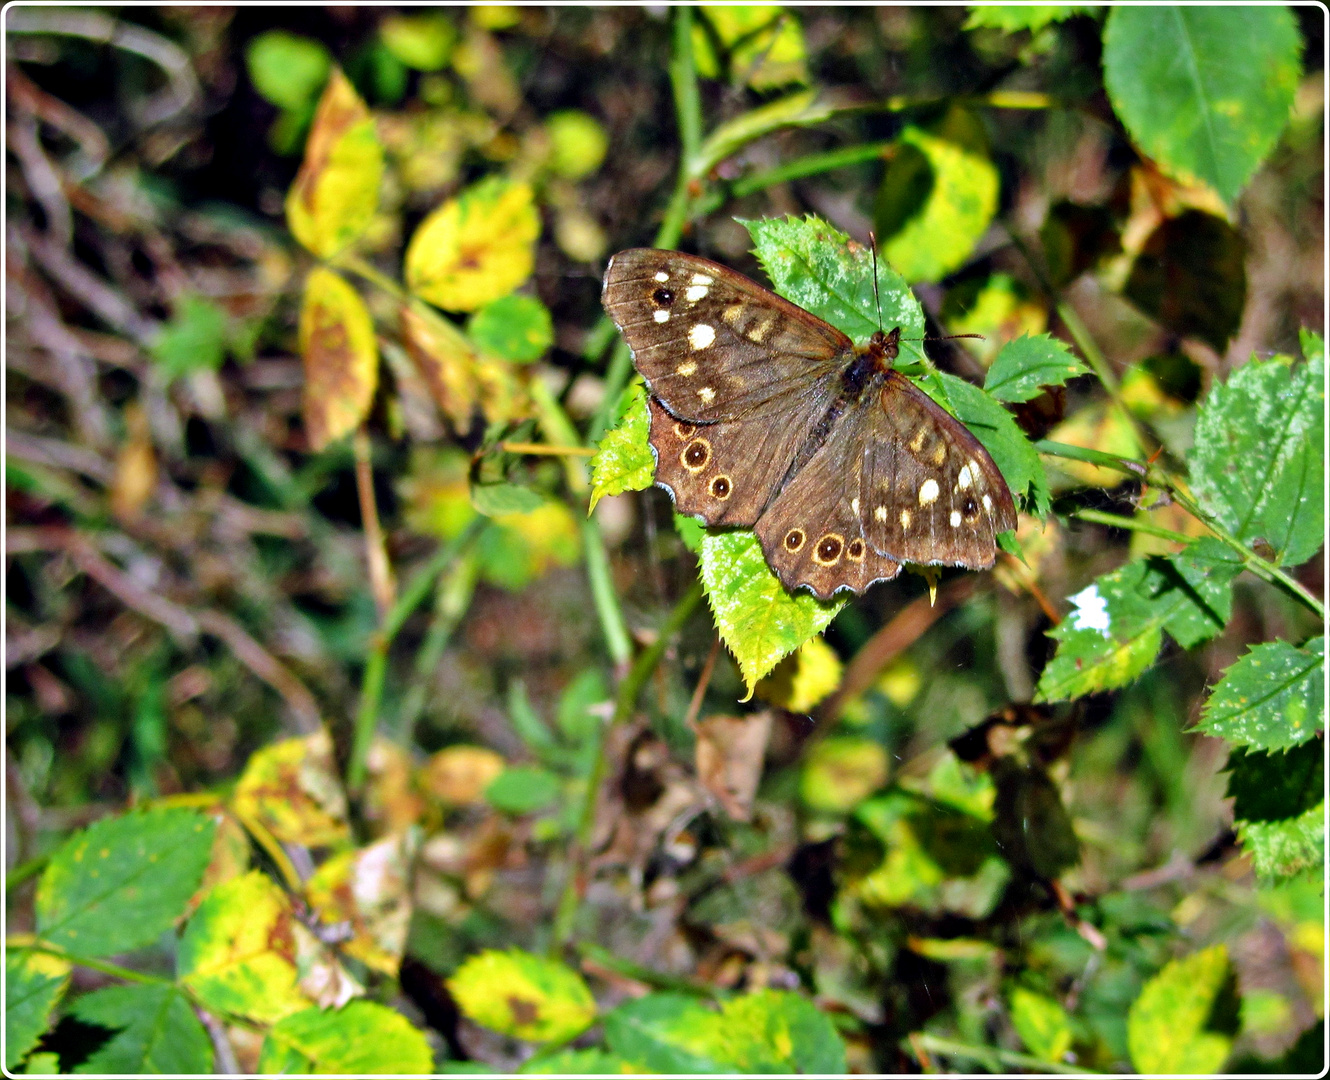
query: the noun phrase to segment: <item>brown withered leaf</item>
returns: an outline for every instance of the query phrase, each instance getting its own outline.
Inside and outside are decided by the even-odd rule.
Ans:
[[[714,796],[732,819],[750,821],[754,798],[762,772],[765,752],[771,731],[773,715],[769,710],[742,716],[714,716],[705,718],[695,725],[696,737],[695,763],[699,779],[708,792]]]
[[[351,285],[332,270],[316,266],[307,279],[299,326],[300,349],[304,364],[303,416],[310,448],[317,451],[354,430],[366,417],[377,385],[378,355],[371,317],[365,303]]]

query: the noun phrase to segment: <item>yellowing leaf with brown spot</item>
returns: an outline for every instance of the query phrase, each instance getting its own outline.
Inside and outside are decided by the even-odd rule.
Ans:
[[[405,269],[406,282],[413,293],[446,310],[471,311],[510,292],[530,277],[534,264],[534,246],[541,229],[530,184],[514,183],[495,177],[473,186],[431,213],[414,233],[406,252]]]
[[[322,96],[306,146],[304,161],[286,199],[287,224],[295,238],[313,254],[326,259],[347,247],[367,229],[376,211],[385,158],[369,111],[341,71],[335,68]]]
[[[560,963],[514,949],[503,952],[488,950],[470,957],[446,983],[463,1014],[474,1022],[502,1034],[533,1041],[568,1040],[585,1030],[596,1018],[596,1004],[580,974]]]
[[[219,1012],[269,1023],[315,1004],[340,1005],[364,990],[339,966],[327,949],[303,926],[295,920],[287,898],[274,883],[255,870],[215,887],[189,921],[177,951],[178,979],[207,1007]]]
[[[485,789],[507,766],[503,757],[494,751],[480,746],[456,745],[439,751],[432,755],[422,771],[421,780],[425,789],[445,802],[455,805],[478,804],[482,802]]]
[[[331,741],[325,732],[303,738],[282,740],[253,754],[236,788],[232,801],[234,810],[243,820],[248,817],[263,825],[279,841],[297,843],[307,846],[328,846],[348,837],[346,801],[332,761]]]
[[[478,398],[479,386],[476,371],[478,359],[476,352],[462,332],[446,319],[412,303],[401,310],[401,330],[408,353],[425,380],[436,403],[458,432],[469,431]]]
[[[317,451],[354,430],[367,414],[377,385],[378,355],[370,313],[357,292],[339,275],[325,267],[315,267],[307,279],[299,327],[300,349],[306,371],[302,410],[310,448]]]

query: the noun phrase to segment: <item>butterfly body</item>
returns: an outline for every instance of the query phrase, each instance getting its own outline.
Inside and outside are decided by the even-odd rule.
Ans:
[[[840,589],[862,592],[875,581],[894,578],[903,562],[987,568],[995,560],[995,534],[1015,527],[1015,505],[998,469],[973,435],[892,367],[899,348],[899,328],[876,334],[859,348],[840,330],[728,268],[700,257],[652,249],[632,249],[613,256],[605,274],[603,303],[626,339],[649,391],[650,443],[657,460],[656,482],[670,493],[679,512],[696,516],[710,526],[753,526],[768,563],[788,589],[807,587],[824,600]]]

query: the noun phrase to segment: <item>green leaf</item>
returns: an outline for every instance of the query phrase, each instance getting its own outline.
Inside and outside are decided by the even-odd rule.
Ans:
[[[561,732],[570,743],[577,744],[584,743],[598,731],[602,721],[593,708],[608,701],[610,696],[601,673],[593,668],[587,668],[578,674],[560,695],[557,716],[557,723]]]
[[[1324,864],[1325,832],[1324,802],[1320,803],[1296,817],[1277,821],[1259,822],[1237,822],[1237,831],[1242,844],[1251,855],[1254,868],[1259,878],[1266,881],[1289,877],[1307,870],[1318,869]]]
[[[654,478],[655,460],[648,441],[649,417],[644,386],[636,381],[625,390],[628,403],[621,421],[602,438],[592,462],[592,491],[590,509],[594,509],[600,498],[632,490],[640,490],[650,487]]]
[[[547,500],[541,494],[523,486],[506,482],[474,484],[469,488],[472,506],[481,513],[490,517],[512,514],[525,514],[543,506]]]
[[[836,814],[848,812],[886,783],[889,770],[887,751],[880,741],[856,736],[834,735],[819,740],[807,754],[800,775],[800,795],[805,804],[817,811]]]
[[[1059,642],[1057,652],[1041,674],[1036,701],[1058,701],[1124,685],[1143,672],[1157,656],[1165,629],[1187,648],[1221,631],[1227,618],[1230,583],[1241,569],[1241,563],[1218,558],[1214,542],[1206,540],[1192,545],[1169,560],[1157,558],[1134,560],[1106,575],[1070,599],[1076,609],[1048,634]]]
[[[988,227],[997,208],[999,181],[997,170],[987,158],[967,148],[909,126],[899,135],[898,144],[912,146],[925,157],[932,184],[918,211],[882,240],[881,252],[907,282],[934,282],[963,265]],[[891,180],[890,169],[884,182]]]
[[[1323,675],[1324,665],[1324,636],[1316,637],[1299,648],[1279,641],[1257,645],[1227,669],[1204,706],[1198,730],[1233,743],[1266,750],[1286,749],[1310,740],[1324,725]]]
[[[1230,204],[1274,147],[1286,125],[1301,73],[1301,40],[1292,14],[1285,6],[1212,6],[1114,6],[1104,29],[1104,80],[1111,102],[1135,142],[1168,171],[1186,180],[1199,179],[1209,184]]]
[[[811,215],[805,218],[772,218],[741,222],[754,238],[755,252],[776,292],[840,329],[858,344],[865,344],[879,328],[901,327],[904,337],[923,337],[924,313],[905,280],[882,259],[878,260],[878,289],[881,300],[882,319],[880,324],[873,290],[872,253],[826,222]],[[921,356],[918,344],[902,341],[902,350]]]
[[[295,1013],[273,1024],[264,1041],[259,1060],[260,1073],[320,1073],[350,1075],[383,1074],[430,1074],[433,1070],[433,1056],[425,1036],[401,1014],[379,1003],[355,999],[337,1010],[309,1009]]]
[[[279,30],[271,30],[257,36],[247,45],[245,57],[249,76],[259,94],[270,102],[284,109],[299,111],[309,106],[322,88],[332,68],[332,59],[328,50],[318,41]]]
[[[702,5],[701,10],[720,44],[729,55],[729,73],[732,78],[741,78],[755,89],[771,89],[793,83],[807,84],[806,49],[801,27],[796,17],[775,5],[716,5]],[[698,74],[708,78],[719,77],[723,71],[704,27],[696,21],[693,26],[692,42]]]
[[[610,1051],[631,1062],[643,1071],[660,1074],[705,1074],[731,1071],[726,1062],[716,1060],[707,1036],[710,1025],[714,1023],[715,1015],[696,999],[679,994],[655,993],[636,999],[625,1001],[604,1017],[605,1042]]]
[[[1015,403],[1026,401],[1038,396],[1042,388],[1063,385],[1070,379],[1087,372],[1087,368],[1073,355],[1065,344],[1048,334],[1040,334],[1035,336],[1023,335],[1002,348],[987,373],[983,389],[997,400]]]
[[[49,955],[9,946],[6,950],[4,1015],[5,1031],[5,1068],[11,1073],[36,1045],[49,1026],[52,1010],[63,993],[68,981],[68,963]]]
[[[440,71],[446,66],[451,55],[457,34],[453,23],[441,12],[432,12],[427,14],[415,15],[396,14],[385,17],[379,26],[379,35],[384,46],[390,54],[407,67],[426,72]]]
[[[129,984],[102,988],[77,999],[69,1010],[79,1020],[115,1031],[115,1035],[74,1070],[79,1073],[143,1074],[148,1073],[172,1075],[205,1074],[212,1070],[213,1046],[208,1034],[196,1016],[188,999],[174,986]]]
[[[1234,798],[1234,818],[1243,821],[1278,821],[1298,816],[1322,801],[1324,790],[1324,765],[1323,748],[1318,740],[1311,740],[1280,754],[1268,753],[1236,747],[1231,750],[1228,763],[1229,777],[1227,795]]]
[[[197,888],[209,861],[215,822],[192,809],[172,808],[136,812],[98,822],[72,837],[54,854],[39,884],[36,901],[37,927],[40,937],[75,954],[91,957],[107,956],[148,945],[172,926]]]
[[[539,299],[519,293],[510,293],[487,304],[470,318],[467,329],[472,341],[482,352],[517,363],[530,363],[544,355],[553,342],[553,330],[550,312]]]
[[[746,530],[707,533],[701,544],[700,561],[701,578],[711,606],[719,634],[736,659],[750,694],[755,686],[785,656],[827,627],[846,602],[843,597],[821,602],[805,589],[790,593],[768,567],[755,533]]]
[[[570,180],[580,179],[595,172],[604,160],[609,144],[608,135],[600,122],[588,114],[578,110],[563,110],[550,114],[545,120],[545,127],[552,145],[550,167],[557,175]]]
[[[766,990],[726,1001],[718,1014],[692,998],[662,992],[626,1002],[609,1013],[604,1020],[606,1043],[610,1050],[645,1071],[657,1073],[844,1073],[846,1069],[845,1046],[828,1017],[796,993]]]
[[[1224,945],[1217,945],[1188,957],[1170,962],[1146,984],[1128,1013],[1128,1046],[1132,1062],[1142,1074],[1182,1073],[1187,1074],[1206,1074],[1220,1071],[1229,1054],[1232,1039],[1207,1028],[1212,1012],[1232,973]]]
[[[1018,986],[1012,989],[1009,998],[1010,1019],[1022,1041],[1032,1054],[1046,1062],[1061,1063],[1072,1044],[1072,1033],[1068,1016],[1060,1003],[1049,997]]]
[[[574,1075],[615,1074],[636,1072],[631,1063],[597,1048],[563,1049],[548,1055],[536,1054],[519,1068],[518,1073],[526,1075]]]
[[[1199,408],[1195,431],[1195,445],[1187,460],[1192,487],[1200,504],[1240,540],[1249,542],[1261,537],[1275,549],[1277,562],[1296,566],[1314,554],[1324,541],[1324,357],[1321,351],[1294,368],[1280,357],[1266,361],[1253,359],[1232,374],[1224,385],[1214,387]]]
[[[195,371],[219,369],[225,357],[228,338],[229,320],[225,311],[211,301],[193,294],[186,294],[177,301],[170,321],[164,324],[150,346],[151,355],[162,367],[168,382]]]
[[[949,374],[937,372],[946,396],[945,401],[930,393],[938,403],[952,412],[984,446],[998,467],[1011,490],[1021,501],[1027,511],[1042,519],[1048,515],[1050,495],[1046,473],[1037,452],[1006,409],[976,386]],[[931,391],[931,386],[924,382],[921,387]]]
[[[503,952],[488,950],[469,957],[446,983],[463,1014],[476,1023],[505,1035],[540,1042],[571,1039],[586,1029],[596,1018],[596,1004],[580,975],[563,964],[514,949]]]
[[[513,815],[520,815],[536,811],[550,805],[558,799],[562,789],[560,779],[546,769],[532,766],[516,766],[507,769],[493,780],[485,789],[485,798],[494,808]]]
[[[1012,33],[1023,30],[1037,32],[1052,23],[1062,21],[1080,14],[1098,12],[1098,7],[1089,5],[970,5],[970,13],[964,25],[964,29],[991,28]]]

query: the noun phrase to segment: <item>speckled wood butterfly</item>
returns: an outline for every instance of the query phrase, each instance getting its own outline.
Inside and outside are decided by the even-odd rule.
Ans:
[[[649,391],[650,444],[656,457],[656,482],[670,493],[679,512],[696,516],[711,526],[754,526],[768,564],[790,591],[806,585],[823,600],[842,588],[862,593],[871,583],[896,577],[902,562],[988,568],[995,562],[995,535],[1016,527],[1016,512],[1008,486],[988,453],[970,432],[891,366],[899,349],[900,330],[878,331],[862,349],[835,327],[725,266],[693,255],[653,249],[629,249],[613,256],[605,273],[602,303],[626,339]]]

